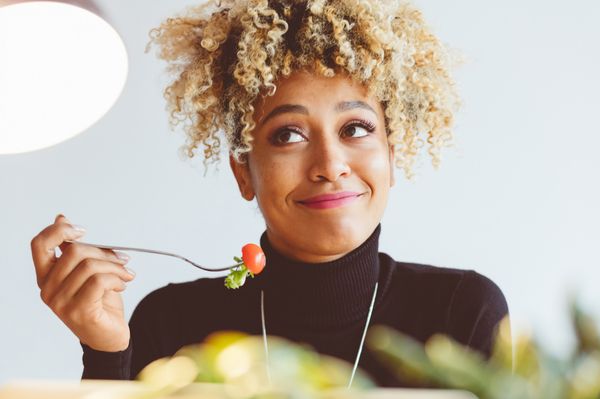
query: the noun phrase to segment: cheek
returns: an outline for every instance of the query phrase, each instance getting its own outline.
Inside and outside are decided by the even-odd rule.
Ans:
[[[286,161],[275,161],[271,158],[269,162],[263,162],[260,169],[260,173],[255,176],[255,181],[254,186],[258,204],[262,214],[267,224],[272,228],[281,229],[288,225],[290,217],[293,213],[290,212],[290,208],[294,206],[293,199],[297,196],[295,189],[299,186],[298,175],[298,168],[293,168],[293,165]]]
[[[264,160],[258,165],[257,172],[254,176],[254,186],[258,197],[261,202],[271,204],[270,206],[281,207],[298,183],[298,168],[294,168],[288,160],[270,158]]]
[[[359,161],[361,174],[368,184],[376,197],[381,197],[381,194],[386,194],[389,189],[390,175],[389,153],[380,149],[369,154],[363,154]]]

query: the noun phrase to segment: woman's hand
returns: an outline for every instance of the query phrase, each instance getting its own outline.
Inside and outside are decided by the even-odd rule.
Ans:
[[[128,262],[117,257],[118,251],[108,250],[65,242],[79,238],[85,233],[76,231],[64,216],[59,215],[52,225],[48,226],[32,239],[31,244],[32,256],[36,271],[37,283],[41,291],[42,300],[82,342],[95,350],[113,352],[125,350],[128,346],[130,337],[129,327],[124,317],[124,307],[120,292],[126,289],[125,282],[131,281],[135,277],[123,266]],[[62,255],[57,258],[54,251],[57,246],[61,249]]]

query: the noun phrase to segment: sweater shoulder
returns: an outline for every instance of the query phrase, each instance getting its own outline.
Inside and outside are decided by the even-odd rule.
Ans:
[[[437,295],[441,295],[444,291],[449,292],[453,292],[467,273],[477,273],[470,269],[464,269],[440,266],[422,263],[397,261],[385,253],[380,253],[380,260],[382,265],[387,269],[392,281],[393,285],[399,285],[413,289],[417,289],[422,292],[424,291],[437,290]]]
[[[388,258],[388,262],[391,266],[393,278],[403,281],[403,285],[407,284],[424,289],[429,288],[440,288],[444,287],[448,293],[452,295],[450,306],[458,299],[480,302],[490,302],[496,307],[503,308],[507,308],[505,298],[501,289],[492,279],[487,276],[472,269],[463,269],[454,267],[440,266],[422,263],[396,261],[387,254],[381,254]],[[437,296],[442,292],[436,292]]]
[[[386,256],[392,261],[392,266],[395,270],[396,273],[401,273],[406,275],[435,277],[436,276],[456,277],[460,278],[467,272],[474,271],[470,269],[464,269],[420,263],[410,262],[404,262],[395,260],[388,255],[384,254]]]
[[[408,315],[405,326],[417,336],[424,340],[435,332],[446,333],[461,343],[476,349],[489,356],[494,335],[499,322],[509,313],[506,299],[501,289],[492,279],[472,269],[464,269],[426,264],[395,261],[386,254],[391,273],[391,291],[396,293],[393,297],[397,304],[409,303],[420,305],[403,307],[403,314]]]

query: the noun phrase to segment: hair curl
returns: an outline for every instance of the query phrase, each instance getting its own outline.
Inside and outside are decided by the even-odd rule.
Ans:
[[[375,94],[383,106],[389,144],[394,146],[395,166],[403,169],[408,180],[413,178],[412,166],[416,155],[424,143],[421,135],[426,134],[433,166],[438,169],[440,162],[440,148],[451,143],[454,112],[462,105],[449,72],[455,61],[448,50],[434,35],[424,22],[421,12],[408,3],[388,0],[210,0],[202,5],[189,7],[181,15],[168,18],[149,32],[150,38],[146,51],[155,43],[160,47],[159,57],[168,62],[168,71],[177,76],[164,91],[171,129],[183,121],[188,143],[180,148],[192,159],[200,141],[204,146],[204,167],[209,161],[218,162],[220,149],[219,130],[223,129],[231,153],[238,162],[246,162],[246,152],[251,151],[254,102],[260,94],[273,95],[276,89],[275,80],[300,69],[327,76],[342,72],[365,85],[369,96]]]

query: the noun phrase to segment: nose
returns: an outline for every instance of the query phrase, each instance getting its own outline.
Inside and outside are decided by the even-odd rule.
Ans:
[[[348,160],[348,155],[344,149],[343,144],[339,142],[337,134],[332,134],[313,141],[311,144],[311,161],[309,173],[310,179],[317,182],[325,180],[330,181],[335,181],[342,176],[348,176],[352,172]]]

